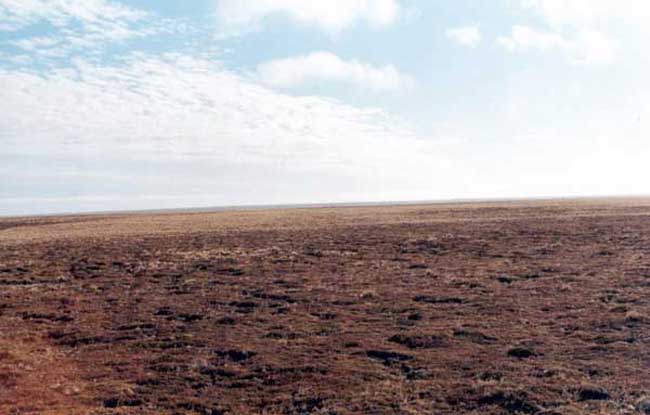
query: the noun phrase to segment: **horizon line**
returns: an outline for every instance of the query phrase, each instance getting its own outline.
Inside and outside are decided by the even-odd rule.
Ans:
[[[347,208],[362,207],[436,205],[452,204],[487,203],[531,202],[584,200],[639,199],[650,199],[650,194],[634,194],[630,195],[547,196],[479,198],[463,198],[407,200],[348,201],[338,202],[319,202],[263,204],[243,204],[204,206],[196,206],[155,209],[129,209],[86,211],[72,212],[74,211],[33,214],[5,215],[0,213],[0,220],[50,217],[131,215],[187,213],[204,213],[236,211],[252,211],[290,209]]]

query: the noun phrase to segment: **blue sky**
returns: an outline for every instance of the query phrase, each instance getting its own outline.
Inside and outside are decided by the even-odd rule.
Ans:
[[[474,1],[410,0],[198,0],[190,2],[139,0],[0,0],[0,215],[110,210],[283,203],[649,194],[650,160],[650,58],[645,49],[650,39],[650,4],[640,0],[515,0]]]

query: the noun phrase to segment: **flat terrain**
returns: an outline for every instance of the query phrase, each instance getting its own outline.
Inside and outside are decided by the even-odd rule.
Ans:
[[[616,199],[242,211],[72,216],[0,219],[0,414],[94,415],[129,414],[618,414],[650,413],[650,342],[650,199]]]

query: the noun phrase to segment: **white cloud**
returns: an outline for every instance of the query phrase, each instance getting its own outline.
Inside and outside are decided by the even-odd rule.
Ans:
[[[460,45],[472,48],[476,47],[480,42],[482,38],[479,28],[475,26],[466,26],[462,27],[459,27],[446,30],[446,36],[454,41]]]
[[[345,83],[353,86],[375,91],[402,91],[410,89],[414,83],[412,78],[402,73],[392,65],[377,67],[354,60],[347,61],[329,52],[312,52],[308,55],[274,60],[260,64],[257,69],[257,76],[265,84],[277,87],[287,88],[298,87],[317,83],[330,82]]]
[[[0,30],[16,30],[44,21],[58,27],[63,27],[76,20],[84,25],[94,26],[113,25],[119,21],[133,22],[144,18],[147,14],[143,11],[128,7],[115,2],[104,0],[59,0],[55,1],[47,0],[0,0]]]
[[[47,154],[51,156],[77,154],[81,157],[104,154],[131,159],[135,157],[165,159],[202,159],[258,165],[281,163],[290,159],[292,168],[323,168],[350,169],[362,172],[398,159],[424,162],[431,149],[399,121],[376,109],[364,109],[317,97],[294,97],[274,92],[223,68],[221,64],[174,53],[161,58],[135,54],[120,66],[100,66],[77,60],[73,68],[66,68],[44,75],[22,70],[0,70],[0,88],[3,92],[3,113],[0,119],[0,139],[7,154]]]
[[[582,80],[583,71],[566,71],[567,75],[550,76],[545,68],[531,67],[531,74],[510,74],[514,81],[501,90],[510,91],[516,99],[495,95],[512,113],[481,105],[481,113],[472,113],[473,104],[445,107],[425,114],[448,116],[449,127],[429,137],[418,135],[400,120],[381,110],[350,105],[324,97],[293,96],[274,90],[271,86],[288,88],[315,82],[333,82],[374,91],[402,91],[414,82],[392,66],[377,66],[324,52],[263,63],[253,75],[226,69],[223,63],[205,58],[210,52],[158,55],[132,53],[124,57],[112,55],[109,61],[92,54],[100,46],[173,28],[155,17],[108,1],[0,0],[0,30],[18,30],[36,23],[48,23],[38,37],[19,39],[0,53],[0,212],[161,207],[250,203],[275,203],[516,196],[632,192],[643,188],[648,172],[648,96],[631,96],[648,90],[642,65],[621,65],[619,75]],[[386,12],[369,13],[378,3],[370,1],[313,2],[315,13],[301,1],[231,2],[230,29],[247,30],[242,24],[262,25],[269,16],[277,15],[334,33],[357,24],[388,25],[401,15],[397,1],[384,2]],[[612,61],[620,41],[611,40],[611,28],[566,17],[553,19],[542,30],[519,25],[497,42],[513,53],[543,52],[560,56],[576,64]],[[530,130],[534,139],[518,141],[501,138],[525,135]],[[429,97],[422,105],[436,107],[439,100]],[[615,82],[608,88],[598,88],[606,81]],[[577,85],[585,94],[569,91]],[[476,103],[488,103],[479,93]],[[22,33],[8,35],[8,43]],[[67,59],[48,61],[53,55]]]
[[[59,40],[49,37],[31,37],[33,38],[20,39],[12,42],[12,44],[27,51],[32,51],[43,48],[48,48],[53,47],[59,44]]]
[[[276,15],[285,16],[298,23],[305,25],[316,26],[330,33],[337,33],[349,27],[358,22],[363,21],[374,27],[381,27],[389,25],[395,22],[399,16],[401,8],[397,0],[256,0],[243,1],[239,0],[217,0],[216,13],[219,33],[227,35],[243,33],[259,29],[265,18]]]
[[[159,18],[147,12],[125,6],[119,3],[105,0],[87,0],[83,1],[69,0],[0,0],[0,31],[16,31],[41,23],[47,23],[52,26],[45,35],[17,39],[8,43],[32,55],[47,59],[67,57],[77,51],[84,49],[95,54],[99,53],[105,45],[165,32],[172,32],[180,27],[180,22]]]
[[[158,56],[134,54],[117,65],[101,65],[77,59],[72,67],[62,67],[44,74],[22,69],[0,69],[3,110],[0,119],[0,200],[10,201],[0,213],[23,213],[28,199],[42,196],[62,198],[61,204],[46,200],[31,210],[101,210],[117,208],[268,203],[323,202],[337,200],[390,200],[420,197],[431,192],[433,182],[451,168],[444,144],[419,138],[404,122],[378,109],[351,106],[332,99],[317,97],[297,97],[275,92],[242,75],[225,69],[221,63],[181,54]],[[434,194],[453,194],[455,183],[437,181]],[[79,196],[110,200],[85,205],[77,200]],[[164,205],[150,198],[168,197]]]
[[[570,55],[577,64],[603,64],[612,63],[616,58],[618,51],[618,45],[615,39],[604,33],[597,30],[586,29],[579,32],[573,44],[573,48]]]
[[[519,52],[540,51],[544,52],[555,51],[564,55],[572,64],[604,64],[613,62],[616,52],[616,45],[614,41],[602,33],[594,30],[582,30],[571,38],[565,37],[555,32],[548,32],[538,31],[527,26],[517,25],[512,28],[510,36],[502,36],[497,39],[498,44],[511,52]]]
[[[641,46],[650,31],[650,2],[642,0],[514,0],[515,4],[524,11],[533,13],[542,18],[543,29],[534,29],[540,36],[544,36],[555,45],[547,49],[561,50],[571,63],[584,64],[600,64],[620,61],[624,58],[638,60],[638,56],[643,53]],[[512,36],[498,40],[501,44],[512,50],[521,48]],[[557,40],[550,40],[551,35]]]
[[[539,32],[527,26],[516,25],[512,29],[511,35],[506,37],[500,37],[496,40],[499,44],[510,51],[519,51],[540,50],[565,49],[569,47],[569,42],[559,35],[555,33],[545,32]]]
[[[619,0],[615,1],[609,0],[521,0],[521,4],[526,8],[534,9],[554,25],[576,25],[580,26],[598,24],[615,20],[647,26],[647,22],[650,18],[650,2],[643,0]]]

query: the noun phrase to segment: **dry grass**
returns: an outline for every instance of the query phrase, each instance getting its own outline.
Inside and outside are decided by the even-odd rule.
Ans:
[[[640,199],[595,200],[218,212],[0,219],[0,414],[351,414],[487,413],[632,414],[650,387],[647,371],[650,346],[650,200]]]

